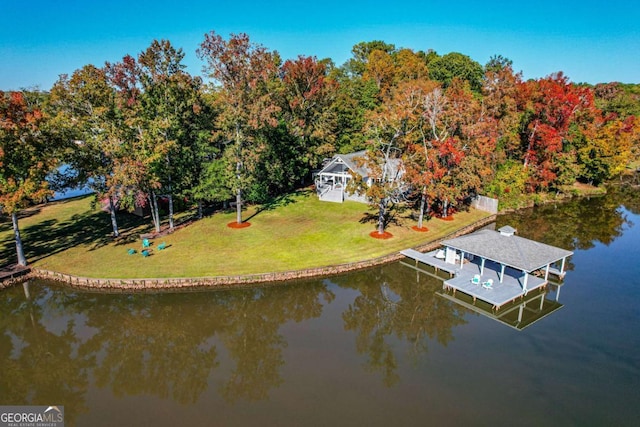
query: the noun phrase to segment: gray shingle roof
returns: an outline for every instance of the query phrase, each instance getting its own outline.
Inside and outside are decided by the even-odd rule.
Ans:
[[[517,236],[507,236],[492,230],[481,230],[474,233],[448,240],[444,240],[442,244],[459,250],[469,254],[473,254],[524,271],[531,272],[541,268],[572,255],[573,252]]]
[[[370,176],[369,170],[363,166],[358,166],[356,159],[366,159],[366,150],[359,151],[347,154],[338,154],[334,156],[330,163],[329,163],[318,173],[341,173],[345,172],[338,159],[351,170],[363,177],[366,178]],[[387,176],[393,177],[397,174],[401,165],[401,159],[391,159],[387,167]]]
[[[341,159],[350,169],[359,174],[363,177],[367,177],[368,173],[367,169],[363,167],[359,167],[356,163],[355,158],[364,158],[366,151],[362,150],[362,151],[355,152],[347,154],[339,154],[334,157]]]

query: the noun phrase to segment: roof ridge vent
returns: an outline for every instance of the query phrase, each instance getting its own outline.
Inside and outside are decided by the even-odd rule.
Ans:
[[[502,236],[508,236],[506,237],[513,236],[517,231],[516,229],[512,227],[507,225],[502,227],[498,230]]]

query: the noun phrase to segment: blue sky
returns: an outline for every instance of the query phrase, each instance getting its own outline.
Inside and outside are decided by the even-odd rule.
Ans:
[[[338,66],[350,58],[352,45],[362,41],[380,40],[415,50],[433,49],[440,54],[459,51],[484,65],[492,55],[499,54],[512,60],[515,71],[522,71],[525,78],[539,78],[561,70],[573,81],[593,83],[615,81],[640,84],[640,4],[637,0],[512,2],[508,1],[405,1],[395,4],[389,1],[344,1],[296,2],[188,0],[184,2],[119,0],[101,2],[68,0],[26,1],[0,0],[0,89],[9,90],[33,87],[48,90],[61,73],[69,74],[87,64],[102,66],[105,61],[116,62],[127,54],[136,55],[148,47],[154,39],[167,39],[186,53],[185,62],[190,73],[200,76],[203,63],[194,54],[205,33],[214,30],[225,38],[231,33],[246,32],[252,40],[280,53],[284,59],[305,55],[331,58]]]

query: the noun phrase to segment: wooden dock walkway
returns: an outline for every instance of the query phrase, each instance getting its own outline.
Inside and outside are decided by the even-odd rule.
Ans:
[[[460,268],[459,264],[453,264],[447,263],[443,260],[435,257],[435,251],[427,253],[423,253],[413,249],[408,249],[400,251],[401,254],[418,262],[429,265],[437,270],[441,270],[451,274],[452,275],[456,274]]]
[[[424,253],[411,249],[407,249],[399,253],[416,261],[416,269],[418,262],[428,265],[437,270],[442,270],[452,274],[451,278],[443,281],[443,289],[448,292],[462,292],[470,296],[474,302],[478,299],[490,304],[495,311],[508,303],[525,296],[531,291],[543,288],[547,285],[547,280],[527,273],[527,290],[524,289],[524,272],[507,267],[501,283],[499,274],[500,266],[496,263],[487,261],[481,275],[481,266],[476,262],[465,260],[461,267],[460,263],[453,264],[447,263],[443,260],[435,257],[435,252]],[[494,282],[490,288],[483,287],[481,283],[488,281],[490,279]],[[476,275],[480,275],[480,284],[473,284],[472,279]]]

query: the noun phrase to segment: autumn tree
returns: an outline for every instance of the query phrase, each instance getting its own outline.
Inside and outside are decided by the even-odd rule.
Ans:
[[[553,185],[558,177],[558,160],[563,151],[565,138],[568,134],[570,126],[577,112],[582,108],[589,108],[593,103],[592,93],[586,88],[577,87],[569,82],[567,77],[560,72],[541,80],[524,82],[521,86],[524,105],[520,107],[524,110],[523,121],[521,125],[521,135],[524,148],[525,147],[523,164],[526,168],[530,168],[532,181],[530,185],[531,190],[546,189]]]
[[[17,260],[19,265],[26,267],[27,263],[21,238],[18,220],[18,213],[33,203],[43,201],[53,193],[48,187],[46,177],[57,165],[56,151],[57,145],[55,137],[48,133],[46,119],[40,107],[30,103],[28,97],[22,92],[0,92],[0,213],[11,216],[16,246]]]
[[[579,178],[590,183],[597,185],[608,179],[621,175],[632,158],[634,132],[637,120],[633,115],[624,120],[612,117],[605,118],[591,123],[591,129],[578,136],[579,140],[577,144],[577,161],[581,168]]]
[[[378,89],[380,98],[383,99],[387,96],[394,82],[396,69],[392,56],[381,50],[375,49],[369,54],[364,73],[362,77],[365,81],[369,80],[373,81]]]
[[[335,112],[330,108],[335,99],[337,91],[337,82],[333,79],[329,78],[326,65],[313,57],[300,56],[295,60],[287,60],[281,68],[283,95],[282,117],[289,131],[296,141],[296,150],[294,162],[299,163],[300,170],[294,173],[293,177],[302,178],[309,175],[311,170],[318,167],[323,158],[332,155],[335,151],[335,139],[336,117]]]
[[[416,136],[420,129],[422,123],[421,110],[423,87],[412,82],[405,82],[394,89],[390,96],[379,109],[368,114],[365,130],[370,139],[365,158],[361,162],[369,172],[370,181],[364,185],[356,180],[352,186],[358,186],[362,189],[366,189],[365,193],[370,202],[378,211],[378,234],[383,235],[389,211],[394,205],[405,201],[409,187],[405,176],[405,169],[402,159],[408,145]]]
[[[393,54],[393,58],[395,66],[395,70],[394,75],[396,84],[402,81],[407,81],[428,79],[428,69],[424,58],[410,49],[405,49],[399,50]]]
[[[493,168],[504,162],[505,158],[521,158],[519,132],[520,112],[518,108],[518,94],[519,86],[522,82],[522,75],[513,71],[512,62],[500,56],[493,56],[486,65],[482,91],[481,109],[478,120],[478,125],[474,131],[475,135],[483,138],[481,150],[484,154],[488,154],[488,159]]]
[[[417,229],[424,229],[423,223],[425,214],[429,208],[429,201],[436,197],[434,183],[444,172],[438,166],[436,159],[437,154],[433,142],[445,138],[448,131],[442,122],[446,99],[438,83],[428,80],[417,80],[403,84],[406,90],[410,91],[406,94],[413,101],[407,105],[418,104],[411,108],[412,131],[412,135],[405,139],[405,152],[403,158],[407,180],[412,186],[414,191],[419,197],[418,222]]]
[[[361,42],[353,46],[352,51],[352,58],[348,60],[344,67],[351,76],[361,76],[366,72],[367,63],[372,52],[376,50],[391,55],[396,49],[395,44],[391,44],[378,40],[367,42]]]
[[[224,40],[221,36],[212,31],[205,36],[198,50],[199,57],[207,62],[206,69],[210,78],[219,86],[219,100],[224,107],[218,119],[218,125],[224,136],[230,143],[226,150],[226,154],[234,168],[234,180],[232,186],[235,190],[237,215],[236,220],[238,224],[242,223],[242,210],[243,191],[248,187],[251,177],[252,163],[255,163],[256,147],[256,131],[265,126],[277,127],[276,114],[279,110],[272,93],[272,84],[277,75],[279,58],[277,53],[272,53],[262,46],[251,42],[246,34],[232,34],[228,40]]]

